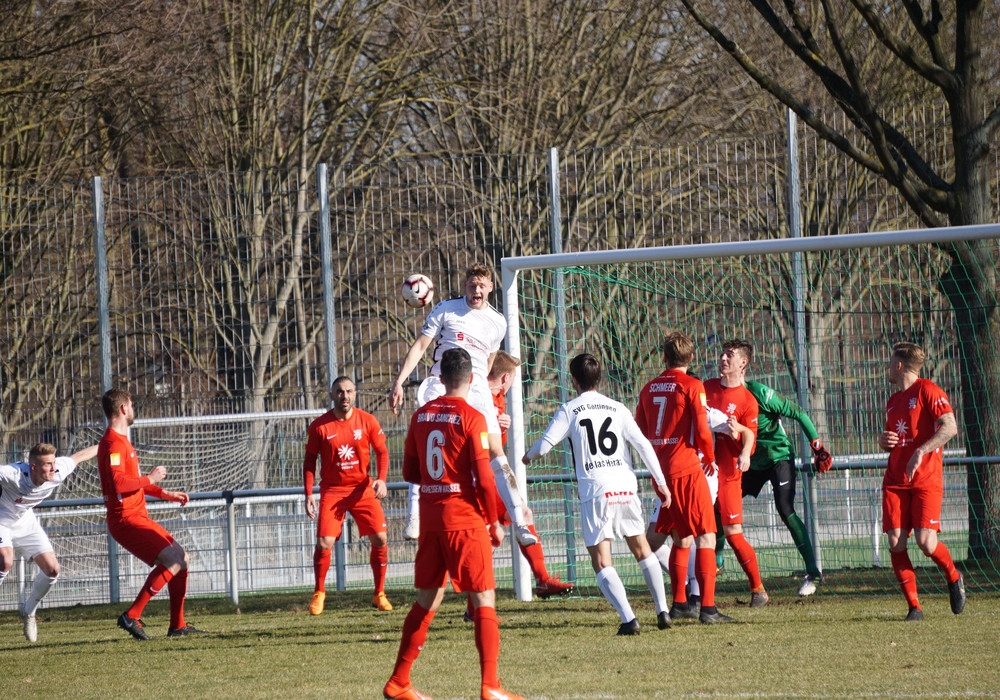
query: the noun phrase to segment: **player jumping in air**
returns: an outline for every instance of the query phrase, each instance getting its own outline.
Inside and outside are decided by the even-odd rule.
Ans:
[[[495,354],[499,349],[507,328],[502,315],[490,306],[487,298],[493,289],[492,274],[487,266],[476,263],[466,271],[465,297],[443,301],[435,306],[426,318],[420,335],[411,346],[403,360],[390,394],[390,406],[396,414],[404,400],[403,383],[415,368],[429,346],[436,340],[431,375],[424,379],[417,391],[417,403],[421,406],[444,393],[443,382],[439,379],[441,358],[446,349],[459,348],[468,351],[473,363],[473,381],[469,390],[468,403],[483,414],[488,427],[491,468],[496,476],[497,490],[511,516],[515,536],[520,544],[529,545],[539,541],[529,529],[514,475],[502,447],[501,433],[487,378]],[[403,535],[408,539],[417,539],[419,534],[419,490],[411,486],[408,521]]]

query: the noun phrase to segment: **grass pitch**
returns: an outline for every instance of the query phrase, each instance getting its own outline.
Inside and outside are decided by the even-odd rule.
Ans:
[[[739,697],[883,698],[997,697],[1000,690],[1000,594],[970,591],[969,605],[961,616],[951,615],[946,595],[924,594],[924,622],[902,623],[907,607],[898,592],[831,595],[829,585],[810,598],[802,599],[778,586],[768,607],[750,610],[742,593],[722,592],[718,607],[738,620],[738,624],[709,626],[686,622],[658,632],[648,593],[629,592],[643,630],[639,637],[616,638],[617,616],[600,596],[523,603],[501,595],[498,604],[502,638],[500,669],[505,687],[532,699]],[[378,698],[393,665],[404,618],[414,598],[413,590],[390,590],[395,611],[382,614],[370,608],[370,592],[328,593],[326,613],[316,618],[308,614],[309,592],[243,597],[239,609],[222,599],[189,599],[188,621],[211,632],[205,636],[167,639],[168,610],[165,599],[152,602],[144,616],[152,641],[136,642],[114,624],[124,606],[93,606],[39,610],[39,642],[31,646],[23,639],[19,616],[0,612],[0,646],[4,670],[3,691],[8,697],[69,698]],[[435,698],[478,698],[478,662],[471,625],[462,622],[463,598],[449,594],[433,623],[427,643],[413,670],[414,686]]]

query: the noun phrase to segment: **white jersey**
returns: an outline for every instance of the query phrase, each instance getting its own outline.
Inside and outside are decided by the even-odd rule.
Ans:
[[[655,452],[648,440],[640,431],[631,412],[622,404],[595,391],[588,391],[560,406],[542,437],[526,453],[530,460],[545,454],[561,441],[568,437],[573,455],[580,499],[585,502],[607,493],[637,491],[637,481],[632,469],[630,453],[626,445],[630,444],[636,449],[656,483],[662,486],[666,483]]]
[[[33,483],[30,472],[30,464],[21,462],[10,465],[0,465],[0,526],[11,527],[36,505],[52,494],[58,487],[76,468],[76,462],[70,457],[57,457],[55,461],[55,473],[52,481],[47,481],[38,486]]]
[[[489,357],[499,350],[506,332],[506,323],[502,315],[489,305],[481,309],[471,309],[464,296],[457,299],[445,300],[436,305],[426,318],[422,330],[422,335],[437,339],[434,351],[434,364],[431,371],[434,376],[440,376],[440,360],[446,350],[454,348],[466,349],[472,359],[472,374],[485,380],[488,374]]]

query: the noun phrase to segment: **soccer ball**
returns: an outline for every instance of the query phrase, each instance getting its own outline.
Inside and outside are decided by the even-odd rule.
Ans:
[[[404,280],[401,289],[401,293],[405,301],[409,306],[416,307],[421,307],[431,303],[434,296],[434,286],[431,280],[426,276],[422,274],[412,274]]]

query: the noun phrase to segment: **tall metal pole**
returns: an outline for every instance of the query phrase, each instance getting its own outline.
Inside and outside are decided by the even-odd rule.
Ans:
[[[809,412],[809,376],[805,304],[806,285],[805,278],[805,253],[798,251],[792,254],[794,332],[797,373],[797,401],[802,408]],[[802,238],[797,129],[797,116],[789,108],[787,115],[789,226],[793,238]],[[822,567],[815,510],[817,492],[812,470],[806,466],[810,461],[811,450],[808,439],[803,432],[799,449],[801,456],[805,521],[813,547],[818,567]]]
[[[556,314],[555,349],[560,402],[565,404],[570,398],[567,368],[568,354],[567,328],[565,309],[565,276],[561,268],[557,268],[555,272],[553,300]],[[559,156],[557,147],[549,150],[549,195],[551,206],[550,230],[551,252],[555,254],[563,252],[562,240],[560,186],[559,173]],[[567,570],[567,581],[576,581],[576,551],[572,504],[576,503],[573,482],[563,481],[564,524]],[[572,473],[574,468],[570,453],[562,451],[562,464],[564,473]]]
[[[92,203],[94,222],[95,269],[97,288],[99,359],[102,393],[112,389],[110,326],[110,300],[107,256],[106,227],[102,180],[101,176],[94,176],[92,183]],[[108,531],[106,536],[108,555],[109,596],[111,604],[120,602],[118,547],[117,543]]]
[[[319,224],[321,271],[322,275],[326,350],[328,405],[330,407],[329,393],[335,379],[339,375],[336,348],[336,331],[333,289],[332,238],[329,203],[328,173],[326,164],[318,164],[317,169],[317,193],[319,209]],[[336,590],[345,590],[347,586],[346,553],[344,538],[340,536],[334,546],[334,566],[336,574]]]

